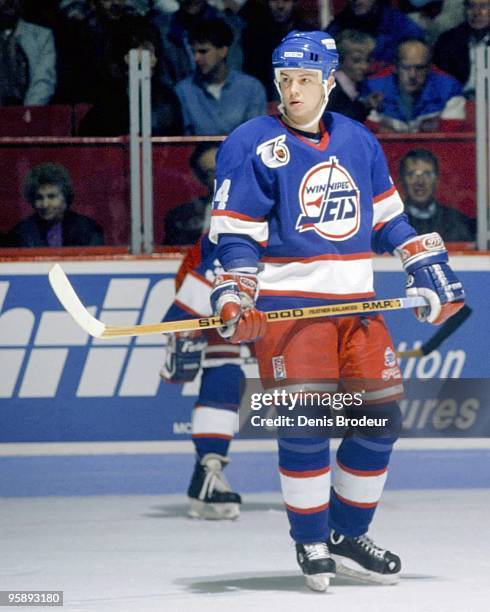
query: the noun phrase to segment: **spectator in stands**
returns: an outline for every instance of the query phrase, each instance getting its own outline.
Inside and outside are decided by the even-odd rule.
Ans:
[[[179,82],[176,87],[176,92],[180,100],[183,113],[185,134],[204,135],[226,135],[243,122],[266,112],[266,96],[264,87],[258,80],[241,72],[229,68],[226,61],[229,49],[233,40],[233,31],[222,19],[204,20],[189,33],[189,41],[193,51],[196,67],[194,74]]]
[[[423,17],[420,24],[425,33],[425,39],[432,47],[440,34],[460,24],[464,19],[464,0],[443,0],[441,12],[436,16],[432,18]],[[416,6],[415,2],[423,2],[426,0],[415,0],[413,4],[407,0],[398,0],[398,5],[401,10],[408,13],[410,18],[412,18],[413,7]],[[424,19],[427,22],[423,24]]]
[[[369,68],[371,54],[375,46],[375,40],[368,34],[354,30],[347,29],[340,32],[336,40],[337,49],[339,54],[339,68],[335,74],[336,85],[330,94],[327,107],[329,111],[339,112],[360,122],[364,122],[371,110],[378,109],[382,101],[382,94],[374,91],[365,97],[360,97],[360,87],[367,75]]]
[[[24,188],[24,195],[27,201],[34,209],[34,214],[19,222],[9,233],[7,237],[8,246],[18,247],[100,246],[104,244],[104,238],[102,228],[92,219],[71,210],[74,197],[74,192],[71,178],[66,168],[58,164],[52,163],[44,163],[33,168],[26,177]]]
[[[60,0],[42,0],[42,3],[38,0],[22,0],[22,18],[32,23],[52,29],[59,13]]]
[[[209,226],[213,198],[216,163],[216,156],[220,143],[200,143],[193,152],[189,161],[192,171],[201,184],[207,189],[207,193],[203,196],[195,198],[191,201],[180,205],[169,211],[165,218],[165,232],[164,245],[186,245],[195,244],[202,234]]]
[[[474,97],[475,89],[475,67],[476,47],[490,44],[490,7],[489,0],[465,0],[465,21],[460,25],[442,34],[436,44],[434,51],[434,63],[440,68],[457,78],[463,86],[464,95],[468,98]]]
[[[459,82],[452,77],[433,69],[431,61],[431,51],[426,43],[417,39],[408,39],[401,42],[398,48],[395,68],[385,70],[382,74],[373,77],[364,82],[362,95],[368,95],[374,92],[382,92],[383,100],[378,110],[372,111],[368,118],[372,127],[384,131],[409,132],[422,132],[455,130],[461,127],[465,118],[465,102]]]
[[[150,56],[151,76],[152,134],[158,136],[181,135],[183,131],[182,113],[179,100],[171,87],[161,82],[158,78],[158,60],[156,55],[155,46],[159,44],[159,38],[153,27],[141,17],[134,17],[125,21],[126,27],[120,29],[112,38],[108,55],[110,63],[116,66],[115,71],[123,75],[122,80],[113,82],[111,87],[87,113],[80,123],[79,136],[116,136],[128,134],[130,118],[129,110],[128,79],[129,53],[131,49],[149,50]]]
[[[0,105],[47,105],[53,95],[56,83],[56,54],[53,34],[49,29],[24,21],[21,17],[21,0],[0,0]]]
[[[56,35],[59,59],[58,69],[59,83],[56,95],[56,101],[62,103],[95,103],[106,96],[107,92],[117,87],[124,78],[124,72],[121,66],[116,65],[112,62],[110,52],[113,39],[121,36],[121,31],[125,32],[135,13],[128,0],[90,0],[88,16],[82,19],[69,13],[56,30]]]
[[[171,15],[159,12],[153,18],[153,22],[158,28],[160,32],[162,48],[162,56],[160,64],[161,78],[174,84],[192,74],[195,67],[194,56],[189,39],[189,34],[191,30],[203,21],[220,18],[224,20],[231,28],[233,32],[233,42],[229,50],[227,61],[229,68],[238,70],[242,69],[243,57],[241,43],[241,33],[244,25],[242,20],[236,15],[231,12],[222,13],[209,4],[204,0],[178,0],[180,9]]]
[[[272,53],[286,34],[293,30],[307,30],[311,29],[310,25],[300,18],[297,11],[298,0],[268,0],[266,10],[262,19],[249,21],[243,32],[242,39],[244,58],[243,70],[261,81],[266,89],[268,100],[278,100],[278,93],[274,84],[274,76],[271,63],[263,59],[272,57]]]
[[[393,63],[397,45],[402,39],[410,37],[423,37],[423,30],[412,21],[403,13],[381,0],[349,0],[347,7],[328,25],[327,30],[331,36],[336,37],[340,31],[348,28],[366,32],[375,38],[376,44],[373,54],[373,58],[382,65]]]
[[[109,10],[120,10],[117,5],[124,5],[126,9],[136,14],[145,15],[148,11],[150,7],[150,0],[126,0],[126,2],[119,0],[104,0],[105,4],[109,7]],[[80,11],[82,15],[89,7],[93,0],[61,0],[60,7],[65,11]],[[111,9],[111,4],[115,8]]]
[[[400,178],[406,194],[405,203],[405,211],[411,224],[419,234],[426,234],[434,231],[439,233],[446,242],[465,241],[473,241],[475,237],[474,221],[464,214],[453,208],[447,207],[437,202],[435,198],[439,174],[438,160],[432,152],[426,149],[420,148],[409,151],[402,159],[400,163]]]
[[[437,22],[437,18],[441,13],[444,4],[444,0],[409,0],[411,12],[408,13],[408,17],[424,31],[424,38],[426,42],[433,44],[437,38],[440,32],[439,25]]]

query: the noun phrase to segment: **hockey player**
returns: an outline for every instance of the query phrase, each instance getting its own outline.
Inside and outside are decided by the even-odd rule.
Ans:
[[[335,570],[378,583],[396,583],[402,565],[398,556],[374,543],[367,534],[386,479],[389,459],[401,419],[397,401],[404,392],[391,338],[380,315],[298,320],[266,325],[265,310],[313,306],[337,300],[364,300],[373,296],[371,252],[398,254],[408,275],[407,294],[425,296],[429,305],[416,311],[417,318],[439,325],[464,305],[464,291],[449,266],[445,245],[437,233],[417,236],[403,213],[403,204],[390,177],[383,151],[374,136],[362,125],[337,113],[324,113],[338,60],[334,40],[325,32],[291,32],[273,53],[273,66],[281,101],[279,117],[266,116],[251,120],[234,131],[223,144],[217,157],[217,186],[209,238],[218,244],[218,256],[225,272],[216,279],[211,297],[215,313],[220,315],[226,325],[219,332],[233,344],[256,339],[256,352],[263,386],[295,390],[321,388],[322,381],[342,379],[342,389],[355,388],[355,379],[362,381],[364,407],[371,415],[388,417],[390,427],[377,429],[373,437],[362,431],[350,431],[339,446],[332,489],[330,493],[329,439],[279,436],[279,469],[283,496],[300,567],[311,589],[325,591]]]
[[[183,383],[193,381],[202,367],[199,394],[192,415],[192,437],[197,457],[188,492],[189,506],[188,515],[194,518],[215,519],[235,519],[240,515],[241,495],[231,490],[222,470],[229,462],[228,455],[229,445],[238,426],[238,411],[244,374],[240,366],[244,364],[244,357],[251,355],[248,345],[236,346],[225,343],[214,331],[171,334],[167,334],[161,377],[169,383]],[[210,316],[209,296],[218,265],[214,252],[215,248],[205,234],[201,239],[187,254],[176,276],[176,297],[165,317],[165,321]]]

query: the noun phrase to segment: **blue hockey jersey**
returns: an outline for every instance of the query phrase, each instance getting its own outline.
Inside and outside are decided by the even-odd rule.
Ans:
[[[277,117],[265,116],[254,119],[237,128],[221,146],[217,159],[217,183],[209,238],[218,245],[218,256],[225,269],[255,266],[261,261],[259,307],[264,309],[310,305],[336,300],[362,300],[373,296],[372,253],[389,252],[415,234],[403,213],[403,203],[390,177],[385,157],[377,139],[362,125],[337,113],[325,113],[321,141],[316,144],[290,129]]]

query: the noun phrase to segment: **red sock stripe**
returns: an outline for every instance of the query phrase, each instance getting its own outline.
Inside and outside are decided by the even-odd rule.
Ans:
[[[335,494],[340,501],[350,506],[352,506],[358,508],[368,509],[375,508],[378,504],[378,502],[367,503],[355,502],[347,499],[341,496],[335,490]]]
[[[387,472],[387,467],[377,470],[361,470],[350,468],[342,464],[341,462],[337,461],[338,466],[344,471],[353,475],[364,477],[372,477],[379,476]]]
[[[312,514],[324,511],[324,510],[328,509],[329,505],[329,503],[328,503],[312,508],[299,508],[285,504],[286,508],[291,511],[300,514]]]
[[[304,478],[320,476],[326,474],[330,472],[330,466],[326,466],[317,470],[304,471],[300,471],[286,470],[285,468],[279,467],[279,471],[282,475],[287,476],[293,478]]]

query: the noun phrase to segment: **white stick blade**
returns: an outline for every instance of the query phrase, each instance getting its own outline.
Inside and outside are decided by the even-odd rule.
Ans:
[[[73,288],[65,273],[59,264],[55,264],[49,271],[49,282],[54,292],[64,308],[84,331],[93,337],[100,338],[106,329],[106,325],[92,316],[83,305]]]

